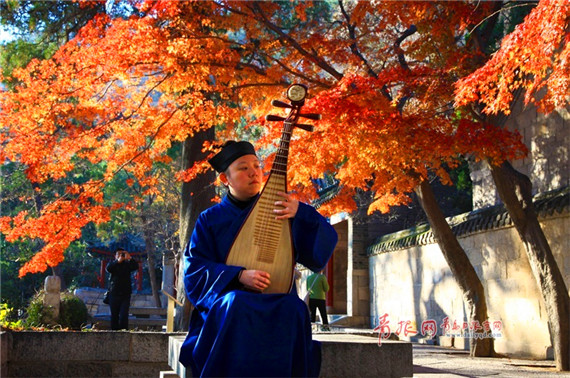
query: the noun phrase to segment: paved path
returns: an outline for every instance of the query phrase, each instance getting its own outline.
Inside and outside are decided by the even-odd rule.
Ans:
[[[570,377],[570,372],[556,372],[554,361],[541,361],[506,358],[471,358],[466,351],[443,347],[419,344],[413,344],[413,377],[433,378],[438,377],[540,377],[551,377],[566,378]]]
[[[512,358],[470,358],[468,351],[445,347],[416,343],[412,343],[413,349],[413,377],[428,378],[467,377],[547,377],[570,378],[570,372],[556,372],[554,360],[535,360]],[[371,329],[357,329],[345,327],[331,326],[329,331],[323,332],[324,336],[331,331],[339,333],[350,333],[362,336],[373,337],[377,342],[378,334]],[[313,332],[317,334],[323,331],[321,324],[313,324]]]

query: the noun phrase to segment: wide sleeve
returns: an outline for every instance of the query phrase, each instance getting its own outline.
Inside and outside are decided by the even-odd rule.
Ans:
[[[184,282],[187,296],[194,306],[201,310],[210,309],[214,302],[231,287],[235,284],[236,277],[243,268],[235,266],[229,266],[220,261],[216,251],[215,235],[207,226],[207,221],[202,213],[198,219],[189,243],[186,248],[184,254],[185,271]]]
[[[292,224],[293,241],[297,257],[297,261],[314,272],[322,270],[330,258],[338,240],[338,236],[335,229],[330,225],[326,219],[316,211],[313,207],[303,203],[299,203],[299,207],[297,213],[293,219]]]

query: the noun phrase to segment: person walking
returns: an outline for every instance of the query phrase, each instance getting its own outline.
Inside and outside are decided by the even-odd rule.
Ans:
[[[309,308],[311,315],[311,322],[316,322],[316,311],[318,308],[323,325],[328,325],[328,318],[326,308],[326,293],[329,289],[329,285],[326,277],[322,272],[312,273],[307,279],[307,289],[309,292]]]
[[[107,265],[106,270],[110,274],[109,295],[109,304],[111,312],[111,330],[128,329],[128,322],[130,302],[132,291],[131,273],[138,269],[138,264],[127,251],[120,248],[116,250],[115,259]]]

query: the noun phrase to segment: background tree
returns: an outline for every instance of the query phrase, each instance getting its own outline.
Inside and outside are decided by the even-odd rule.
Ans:
[[[15,39],[2,45],[0,52],[0,60],[3,71],[7,79],[3,83],[10,88],[13,84],[10,78],[11,72],[16,68],[24,67],[33,59],[49,59],[60,46],[68,40],[97,13],[104,10],[104,5],[100,3],[81,4],[68,2],[49,4],[44,2],[22,1],[7,1],[0,4],[1,24],[9,29],[13,34]],[[34,204],[35,211],[40,211],[44,201],[41,194],[35,193]],[[66,287],[66,282],[59,266],[53,266],[52,273],[61,277],[63,286]],[[9,197],[12,198],[16,194],[10,189]],[[12,163],[17,166],[17,162]]]
[[[457,104],[469,106],[473,113],[474,118],[503,127],[518,97],[524,94],[524,104],[533,103],[540,112],[548,113],[554,110],[568,107],[568,92],[570,80],[570,48],[568,42],[569,37],[570,5],[565,1],[542,1],[516,30],[502,40],[500,49],[479,69],[457,83]],[[525,248],[533,274],[543,296],[547,312],[557,369],[570,370],[570,297],[562,275],[539,223],[532,201],[532,184],[528,176],[514,169],[508,161],[498,164],[487,161],[499,194],[517,230]]]
[[[105,4],[101,2],[70,2],[66,1],[56,2],[49,2],[26,0],[9,0],[0,3],[1,25],[8,28],[15,38],[2,46],[2,52],[0,56],[4,76],[9,77],[13,69],[23,67],[33,58],[44,59],[50,58],[60,46],[67,42],[98,13],[105,12]]]
[[[0,5],[3,16],[2,23],[14,31],[16,39],[3,45],[1,55],[3,72],[6,76],[4,82],[9,88],[18,84],[11,75],[14,69],[24,67],[33,59],[49,59],[58,48],[72,39],[82,27],[97,15],[105,13],[113,17],[123,17],[136,12],[125,2],[117,2],[110,6],[100,2],[55,2],[51,3],[28,1],[5,2]],[[2,186],[2,215],[15,215],[18,211],[29,210],[31,205],[35,214],[39,214],[44,203],[53,201],[53,193],[57,198],[63,194],[65,185],[86,182],[88,177],[95,180],[100,180],[102,176],[100,168],[104,164],[90,164],[85,161],[74,168],[66,178],[55,182],[48,179],[43,185],[43,192],[32,190],[25,194],[26,188],[34,187],[39,190],[37,183],[28,181],[23,173],[26,166],[15,160],[9,164],[22,173],[20,185]],[[113,218],[122,223],[133,217],[123,217],[127,213],[144,215],[146,221],[153,222],[153,215],[149,217],[148,212],[157,210],[157,206],[144,206],[145,202],[141,202],[143,208],[140,212],[133,206],[125,211],[125,207],[114,212]],[[107,197],[122,198],[125,204],[131,202],[133,197],[126,199],[120,192],[130,187],[124,184],[125,178],[118,176],[107,187],[105,192]],[[114,226],[106,227],[107,231],[101,229],[89,228],[90,232],[83,232],[82,240],[92,240],[97,237],[97,233],[103,238],[117,236],[116,232],[126,231],[115,222]],[[157,243],[147,237],[150,282],[155,296],[159,304],[157,283],[155,278],[156,264],[152,247]],[[59,266],[52,266],[53,273],[62,276],[62,282],[76,286],[67,272],[74,261],[79,269],[83,262],[68,258],[62,273]],[[140,222],[130,222],[130,232],[145,232],[148,237],[151,227],[141,227]],[[5,165],[2,179],[9,183],[14,180],[14,172]],[[14,213],[7,201],[19,202],[19,210]],[[41,248],[42,243],[37,238],[34,242],[36,250]],[[171,218],[162,214],[156,218],[167,221]],[[159,239],[163,241],[171,239],[171,235]],[[81,249],[84,253],[86,246],[83,241]],[[28,261],[31,256],[16,261]],[[168,228],[152,231],[157,233]],[[148,200],[152,194],[142,198]],[[172,247],[161,246],[161,250]],[[122,178],[123,184],[117,185]],[[31,197],[34,201],[24,200]],[[81,272],[84,278],[86,272]]]

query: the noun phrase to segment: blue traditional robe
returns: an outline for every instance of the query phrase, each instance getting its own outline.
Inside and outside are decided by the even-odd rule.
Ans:
[[[320,369],[320,343],[312,340],[310,319],[306,304],[298,297],[293,284],[293,291],[288,294],[261,294],[242,291],[237,275],[244,267],[225,265],[226,256],[238,231],[252,206],[241,209],[226,196],[221,202],[200,214],[190,241],[184,252],[185,272],[184,282],[187,296],[196,309],[192,312],[188,334],[180,352],[180,361],[186,366],[191,368],[194,376],[318,376]],[[321,270],[330,258],[337,241],[336,231],[313,207],[299,202],[299,208],[291,224],[296,261],[316,272]]]

